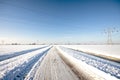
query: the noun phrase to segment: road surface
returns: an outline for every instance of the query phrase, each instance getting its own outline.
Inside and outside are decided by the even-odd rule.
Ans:
[[[64,62],[59,56],[55,48],[53,47],[48,53],[45,58],[42,62],[40,66],[36,72],[34,77],[33,80],[80,80],[76,74],[75,76],[75,74]]]

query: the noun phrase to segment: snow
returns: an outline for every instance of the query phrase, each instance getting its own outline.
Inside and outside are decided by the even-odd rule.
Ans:
[[[85,63],[94,67],[105,72],[110,74],[118,78],[120,78],[120,64],[113,61],[111,61],[104,59],[91,55],[78,51],[71,49],[63,47],[60,47],[62,50],[75,58],[82,61],[82,62],[86,62]]]
[[[76,58],[71,55],[70,55],[59,47],[56,48],[61,52],[61,54],[65,56],[65,58],[66,58],[75,66],[77,70],[83,73],[83,75],[89,75],[86,77],[90,78],[90,80],[119,80],[119,79],[115,77],[110,75],[111,74],[108,74],[94,67],[89,65],[82,61]],[[91,78],[92,78],[93,79],[91,79]]]
[[[0,45],[0,56],[9,54],[13,54],[13,53],[22,51],[27,50],[38,48],[46,46],[47,45]]]
[[[100,58],[97,58],[93,56],[87,56],[90,53],[93,53],[99,55],[111,56],[120,59],[120,45],[61,45],[59,47],[58,45],[57,48],[61,53],[63,55],[76,67],[78,71],[81,71],[84,75],[88,75],[88,78],[93,78],[89,80],[120,80],[120,79],[117,78],[120,77],[120,65],[119,63],[111,62],[110,60],[110,62]],[[37,70],[41,63],[41,62],[46,55],[48,50],[52,47],[51,46],[41,45],[0,45],[0,56],[8,55],[7,56],[13,55],[16,54],[18,55],[14,56],[13,56],[0,61],[0,80],[22,80],[20,79],[30,80],[34,77]],[[87,55],[83,54],[82,53],[82,52],[87,52],[89,53]],[[119,77],[115,77],[116,74]],[[80,50],[78,51],[76,50]],[[108,72],[105,72],[106,71]]]
[[[26,54],[20,55],[19,56],[8,59],[5,60],[0,62],[0,79],[5,79],[9,80],[7,79],[13,80],[15,76],[16,78],[17,74],[21,73],[19,72],[21,71],[28,68],[25,68],[34,63],[35,60],[36,62],[36,58],[40,59],[39,58],[38,56],[42,56],[40,55],[44,53],[42,52],[44,52],[49,49],[50,49],[50,45],[49,47],[47,47],[31,52],[30,52]],[[40,46],[35,46],[38,47]],[[31,48],[30,46],[29,48]]]
[[[45,47],[47,46],[37,45],[33,46],[29,45],[31,46],[27,45],[24,46],[22,45],[13,46],[15,45],[11,46],[13,45],[5,45],[0,47],[3,47],[1,48],[0,49],[1,50],[0,61],[1,61],[14,57],[28,53]],[[5,49],[7,50],[9,51],[5,51]],[[3,49],[3,50],[2,51],[2,49]],[[22,51],[19,51],[20,50]],[[16,51],[17,51],[17,52],[16,53]],[[5,52],[6,52],[6,53],[5,54]]]
[[[41,62],[46,55],[48,53],[45,53],[35,64],[27,75],[24,80],[29,80],[34,79],[32,78],[36,75],[35,74],[41,63]]]
[[[120,58],[120,45],[61,45],[68,48],[70,48],[81,51],[88,53],[94,54],[98,56],[103,56],[101,57],[105,56],[109,58],[109,56],[112,60],[112,58],[118,60],[119,62]]]

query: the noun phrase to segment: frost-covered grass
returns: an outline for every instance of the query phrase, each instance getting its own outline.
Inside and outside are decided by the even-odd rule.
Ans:
[[[68,48],[70,48],[84,52],[98,56],[106,58],[117,61],[120,61],[120,45],[61,45]]]

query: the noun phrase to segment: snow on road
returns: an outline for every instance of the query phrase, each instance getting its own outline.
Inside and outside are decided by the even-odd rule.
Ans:
[[[32,80],[34,77],[36,72],[40,65],[42,61],[46,55],[48,53],[46,53],[42,56],[41,57],[35,64],[31,69],[29,73],[27,75],[24,80]]]
[[[43,54],[44,56],[44,52],[48,51],[50,49],[50,45],[49,47],[47,47],[31,52],[30,52],[26,54],[25,54],[15,57],[8,59],[5,60],[0,62],[0,80],[20,80],[18,79],[22,80],[25,76],[26,74],[39,59]]]
[[[98,56],[105,58],[106,58],[117,61],[119,62],[120,60],[120,45],[61,45],[68,48],[70,48],[84,52]]]
[[[108,60],[103,59],[99,57],[97,57],[88,53],[81,53],[84,52],[90,52],[98,55],[98,56],[104,53],[104,55],[114,56],[116,58],[120,58],[119,51],[119,45],[108,46],[106,45],[68,45],[61,45],[64,47],[57,46],[57,50],[55,47],[51,48],[53,46],[39,45],[15,45],[13,46],[9,45],[5,46],[6,45],[1,45],[0,48],[0,80],[80,80],[120,80],[120,64],[115,62],[112,62]],[[69,63],[69,64],[66,63],[67,60]],[[4,58],[5,54],[7,57]],[[73,66],[68,65],[70,64]],[[61,56],[62,54],[62,58]]]
[[[81,52],[70,49],[63,47],[58,47],[58,50],[65,56],[70,60],[70,62],[74,63],[74,65],[76,65],[78,69],[84,73],[81,74],[86,74],[85,76],[87,75],[91,77],[93,78],[90,80],[119,80],[120,78],[120,64],[112,62],[107,61],[96,57],[94,56],[89,55],[84,53],[81,53]],[[100,76],[100,77],[104,79],[95,79],[95,75],[98,75],[96,78]],[[106,74],[105,72],[106,70]],[[86,71],[83,71],[84,70]]]
[[[56,52],[55,48],[52,48],[48,53],[45,58],[42,62],[40,66],[36,72],[34,77],[30,79],[26,79],[29,80],[79,80],[79,79],[72,71],[64,62],[58,55],[57,50]]]

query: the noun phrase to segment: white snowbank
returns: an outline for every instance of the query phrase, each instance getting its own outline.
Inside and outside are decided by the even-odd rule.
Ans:
[[[103,56],[101,57],[105,56],[109,58],[109,57],[112,58],[119,60],[120,60],[120,45],[61,45],[68,48],[72,48],[73,49],[82,51],[88,53],[94,54],[98,56]]]
[[[75,67],[73,68],[77,68],[75,69],[80,73],[81,73],[83,74],[79,76],[84,76],[88,79],[86,80],[120,80],[116,78],[115,77],[105,73],[105,72],[99,70],[89,65],[88,65],[85,63],[81,61],[76,59],[73,57],[69,55],[63,51],[58,47],[56,48],[59,50],[60,54],[64,56],[64,58],[65,58]]]
[[[11,58],[0,62],[0,79],[4,76],[10,71],[17,67],[24,66],[23,64],[25,63],[26,65],[28,63],[30,59],[43,52],[50,48],[50,47],[51,46],[47,47],[31,52],[30,52],[26,54],[21,55],[16,57]]]

